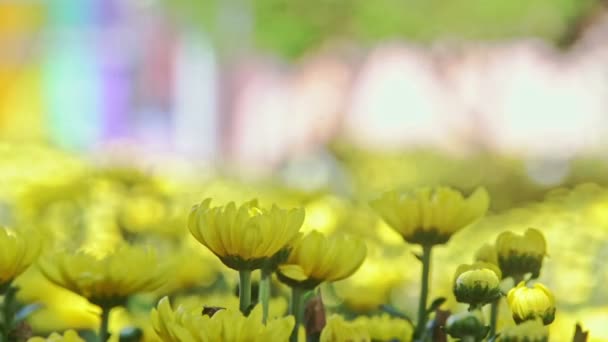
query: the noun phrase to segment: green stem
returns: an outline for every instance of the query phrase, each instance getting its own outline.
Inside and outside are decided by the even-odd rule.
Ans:
[[[299,327],[302,322],[303,309],[302,306],[302,297],[305,292],[305,290],[301,288],[297,287],[292,287],[292,295],[290,305],[290,314],[294,316],[295,320],[295,324],[292,333],[290,337],[290,342],[298,342],[298,337]]]
[[[13,327],[13,323],[15,312],[15,301],[17,289],[7,284],[2,289],[3,300],[1,308],[2,316],[0,341],[7,342],[11,340],[10,337],[11,330]]]
[[[491,303],[490,320],[490,328],[489,337],[491,338],[496,335],[497,323],[499,310],[500,298]]]
[[[418,340],[423,341],[426,324],[427,312],[426,314],[427,306],[427,300],[429,288],[429,280],[431,256],[432,245],[423,245],[422,263],[422,267],[421,288],[419,301],[418,314],[418,321],[415,334]]]
[[[99,331],[99,340],[100,342],[104,342],[108,341],[109,337],[108,325],[109,323],[109,316],[111,309],[111,307],[107,306],[102,306],[101,319],[101,321]]]
[[[266,269],[261,269],[261,276],[259,285],[258,296],[258,303],[261,303],[263,311],[263,316],[262,321],[265,325],[268,317],[269,307],[269,302],[271,294],[271,288],[270,290],[271,282],[271,274],[273,273]]]
[[[474,342],[476,341],[475,337],[471,336],[465,336],[459,341],[464,342]]]
[[[240,270],[239,273],[239,297],[240,303],[239,307],[241,312],[245,315],[247,315],[249,309],[251,304],[251,270]]]

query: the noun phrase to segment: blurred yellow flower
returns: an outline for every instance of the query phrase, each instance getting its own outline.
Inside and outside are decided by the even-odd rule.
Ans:
[[[63,331],[69,328],[78,329],[91,329],[95,327],[99,324],[99,308],[89,302],[84,298],[75,293],[58,286],[52,283],[41,274],[38,268],[33,267],[16,279],[15,284],[19,289],[17,296],[18,300],[26,304],[35,303],[42,305],[40,309],[34,311],[28,318],[28,322],[35,331],[43,331],[47,332],[56,331]]]
[[[285,264],[279,266],[278,275],[280,280],[291,286],[313,288],[325,281],[332,282],[346,278],[353,274],[362,264],[366,256],[366,246],[363,241],[349,236],[334,236],[327,238],[321,233],[313,230],[295,244]]]
[[[381,305],[390,302],[390,296],[393,289],[404,282],[405,277],[403,272],[394,272],[396,264],[393,259],[390,260],[378,257],[372,258],[368,256],[362,265],[353,275],[342,281],[336,282],[333,284],[338,296],[346,307],[356,312],[367,312],[376,310]],[[321,292],[325,295],[327,292]],[[365,293],[364,297],[361,293]]]
[[[163,267],[155,253],[149,250],[130,246],[123,246],[112,253],[101,257],[92,255],[86,252],[79,252],[72,254],[61,252],[55,253],[45,258],[41,258],[39,262],[39,268],[43,275],[52,282],[73,292],[83,296],[93,303],[103,307],[111,307],[121,304],[129,296],[137,293],[155,290],[166,281],[166,267]]]
[[[355,324],[359,324],[366,329],[372,341],[385,342],[395,341],[406,342],[412,341],[413,327],[411,323],[402,319],[392,317],[387,314],[381,314],[383,315],[370,317],[362,316],[354,320]]]
[[[533,278],[538,278],[542,265],[543,259],[547,252],[545,239],[542,233],[538,229],[530,228],[522,235],[518,235],[512,232],[508,231],[502,233],[498,236],[495,244],[498,257],[498,262],[504,277],[513,277],[519,280],[527,273],[531,273]]]
[[[0,250],[2,251],[0,255],[0,293],[2,293],[4,288],[8,285],[18,276],[22,273],[33,263],[40,253],[41,247],[41,242],[38,234],[31,232],[30,233],[10,230],[4,227],[0,227]]]
[[[540,320],[529,320],[518,325],[509,327],[501,331],[497,341],[500,342],[549,342],[549,332],[548,327],[544,326]]]
[[[344,318],[338,315],[333,315],[328,320],[321,333],[320,342],[371,342],[371,338],[366,328],[361,322],[345,321]]]
[[[270,210],[259,208],[254,200],[237,207],[233,202],[223,207],[210,207],[211,199],[206,199],[199,205],[194,206],[189,216],[188,227],[193,236],[220,258],[225,265],[236,270],[261,268],[268,260],[276,255],[296,240],[299,235],[299,230],[304,220],[304,210],[300,208],[285,210],[273,205]]]
[[[147,194],[134,194],[131,196],[124,196],[126,197],[119,208],[118,217],[121,227],[131,232],[137,232],[148,231],[155,227],[165,219],[167,215],[167,209],[166,204],[162,202],[160,197]]]
[[[478,262],[471,265],[461,264],[457,269],[454,279],[453,291],[458,302],[469,304],[473,306],[478,306],[490,303],[499,298],[501,294],[499,284],[500,286],[501,273],[497,266],[489,263]]]
[[[200,287],[206,287],[210,286],[217,280],[221,273],[222,264],[210,253],[206,250],[199,249],[195,250],[189,246],[184,246],[170,254],[165,256],[171,267],[168,273],[167,282],[154,292],[164,295],[180,291],[185,291]]]
[[[508,303],[513,315],[513,319],[518,323],[529,320],[541,319],[544,324],[547,325],[553,322],[556,310],[555,303],[555,299],[551,291],[542,284],[536,283],[531,289],[522,281],[514,288],[510,290],[507,296]]]
[[[181,306],[173,310],[167,297],[165,297],[159,301],[157,308],[152,310],[151,316],[152,324],[159,337],[165,342],[213,342],[217,341],[228,342],[253,342],[286,341],[291,333],[294,325],[294,320],[292,316],[267,321],[266,326],[262,322],[262,315],[261,306],[256,306],[248,317],[243,316],[238,310],[222,309],[210,315],[203,315],[200,309],[193,311],[187,310]]]
[[[380,216],[408,242],[428,246],[447,243],[453,234],[482,217],[487,211],[489,204],[489,197],[487,191],[483,188],[478,188],[467,199],[459,192],[447,187],[438,187],[436,188],[423,188],[408,192],[391,191],[384,194],[378,199],[371,202],[372,207],[378,212]]]
[[[483,245],[476,251],[476,252],[474,256],[474,261],[477,262],[483,262],[498,265],[498,258],[497,254],[496,249],[493,245],[487,243]]]
[[[28,342],[85,342],[85,340],[80,337],[74,330],[68,330],[62,335],[57,333],[53,333],[47,338],[35,337],[28,339]]]

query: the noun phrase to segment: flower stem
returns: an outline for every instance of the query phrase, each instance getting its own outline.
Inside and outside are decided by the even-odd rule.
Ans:
[[[263,268],[261,271],[261,276],[259,285],[258,296],[258,303],[261,303],[263,312],[263,316],[262,321],[265,325],[268,317],[270,293],[271,277],[272,273],[268,270]]]
[[[15,309],[16,303],[15,299],[16,297],[17,288],[9,285],[11,284],[7,284],[7,286],[2,288],[2,294],[4,298],[1,307],[1,311],[2,319],[0,324],[1,328],[0,341],[5,342],[11,341],[11,330],[14,324]]]
[[[102,306],[101,319],[99,331],[99,341],[102,342],[106,342],[109,338],[108,323],[109,325],[109,316],[111,309],[111,307],[107,306]]]
[[[426,314],[427,306],[427,300],[429,288],[429,280],[431,256],[432,245],[423,245],[422,263],[422,267],[421,288],[419,301],[418,314],[418,320],[416,328],[415,335],[418,340],[423,341],[426,324],[427,312]]]
[[[239,307],[241,312],[245,315],[247,315],[249,309],[251,304],[251,270],[240,270],[239,273],[239,297],[240,303]]]
[[[290,305],[290,314],[294,316],[295,320],[295,324],[292,333],[290,337],[290,342],[298,342],[298,337],[299,327],[302,321],[303,310],[302,309],[302,297],[305,291],[304,289],[297,287],[292,287],[292,295]]]
[[[499,310],[500,298],[491,303],[490,320],[490,328],[489,337],[491,338],[496,335],[497,323],[498,316]]]

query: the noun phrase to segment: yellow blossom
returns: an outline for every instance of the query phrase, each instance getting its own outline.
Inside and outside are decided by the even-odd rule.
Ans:
[[[28,342],[85,342],[85,340],[80,337],[74,330],[68,330],[62,335],[57,333],[53,333],[47,338],[35,337],[28,339]]]
[[[225,265],[236,270],[261,268],[269,259],[275,256],[296,240],[304,219],[304,211],[300,208],[285,210],[274,206],[269,210],[258,207],[255,201],[248,202],[238,207],[232,202],[222,207],[210,207],[211,199],[206,199],[200,205],[194,206],[189,216],[188,227],[193,236],[220,258]]]
[[[102,306],[114,306],[119,304],[129,296],[137,293],[155,290],[166,281],[166,268],[160,266],[156,254],[151,251],[136,247],[124,246],[113,253],[101,257],[92,255],[86,252],[79,252],[72,254],[61,252],[53,254],[46,258],[42,258],[39,262],[39,268],[43,275],[52,282],[73,292],[83,296],[93,303]]]
[[[175,306],[182,306],[185,310],[200,311],[205,307],[218,307],[225,308],[229,310],[239,310],[239,298],[230,293],[217,293],[215,294],[192,296],[179,296],[174,303]],[[271,318],[284,316],[286,314],[288,307],[288,303],[287,298],[280,296],[270,298],[269,303],[269,312],[268,316]]]
[[[238,310],[222,309],[210,315],[203,315],[200,309],[192,311],[180,306],[175,311],[171,307],[168,298],[165,297],[159,301],[157,308],[152,310],[151,317],[153,327],[162,341],[167,342],[253,342],[286,341],[291,333],[295,321],[292,316],[267,321],[266,325],[262,323],[262,312],[260,306],[256,306],[246,318]]]
[[[199,249],[195,250],[189,246],[185,246],[166,256],[171,266],[166,283],[155,292],[161,294],[168,294],[182,290],[187,291],[199,287],[207,287],[211,285],[217,280],[221,273],[223,266],[213,255],[206,250]]]
[[[406,241],[411,243],[430,246],[447,243],[451,236],[458,231],[474,222],[484,215],[489,205],[489,197],[487,191],[482,188],[478,188],[467,199],[459,192],[447,187],[438,187],[436,188],[423,188],[408,192],[391,191],[384,194],[370,204],[392,228],[401,234]]]
[[[40,253],[41,246],[41,242],[38,237],[39,235],[32,232],[28,233],[10,230],[4,227],[0,227],[0,289],[10,283],[21,274],[33,263]]]
[[[370,336],[364,325],[359,322],[345,321],[340,315],[333,315],[328,320],[321,333],[320,342],[371,342]]]
[[[345,306],[356,312],[367,312],[375,310],[381,305],[390,302],[390,296],[393,290],[405,281],[403,272],[394,272],[395,261],[377,257],[373,258],[368,256],[362,265],[353,275],[342,281],[336,282],[333,284],[337,292],[338,297],[342,300]],[[365,293],[364,297],[360,293]]]
[[[334,236],[327,238],[322,234],[316,231],[312,231],[295,244],[285,264],[279,266],[278,273],[279,279],[289,285],[309,288],[313,288],[322,282],[332,282],[346,278],[353,274],[362,264],[366,256],[366,247],[363,241],[347,236]]]
[[[479,262],[471,265],[460,265],[457,270],[454,279],[453,291],[458,302],[466,303],[475,306],[486,304],[492,302],[500,297],[500,286],[501,273],[496,265],[488,263]]]
[[[522,281],[514,288],[510,290],[507,296],[508,303],[513,315],[514,320],[518,323],[529,320],[540,319],[546,325],[550,324],[554,320],[556,308],[555,305],[555,299],[551,291],[542,284],[536,283],[531,289]]]
[[[411,323],[402,319],[392,317],[387,314],[383,314],[379,316],[368,317],[362,316],[355,319],[355,324],[361,324],[368,331],[371,340],[381,342],[397,341],[404,342],[408,342],[412,341],[413,328]]]
[[[498,263],[505,277],[514,277],[519,279],[527,273],[531,273],[533,279],[539,276],[542,265],[543,259],[547,252],[545,239],[542,233],[538,230],[530,227],[522,236],[509,231],[504,232],[499,235],[496,241],[496,249],[498,257]]]
[[[529,320],[518,325],[507,328],[501,331],[498,339],[496,340],[499,342],[548,342],[549,330],[540,320]]]

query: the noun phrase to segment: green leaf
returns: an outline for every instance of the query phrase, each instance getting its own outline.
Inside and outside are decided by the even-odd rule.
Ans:
[[[433,312],[439,308],[446,300],[446,298],[444,297],[439,297],[435,299],[427,309],[427,315]]]
[[[411,323],[413,322],[411,318],[404,313],[400,311],[396,308],[392,306],[389,304],[383,304],[381,305],[380,306],[380,310],[389,314],[390,316],[400,318],[406,320]]]

